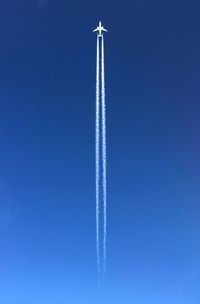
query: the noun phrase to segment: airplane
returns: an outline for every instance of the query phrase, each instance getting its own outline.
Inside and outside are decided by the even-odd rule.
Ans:
[[[94,32],[99,31],[99,32],[98,36],[101,37],[102,37],[102,31],[108,32],[107,31],[101,24],[101,20],[99,23],[99,26],[94,30],[92,31]]]

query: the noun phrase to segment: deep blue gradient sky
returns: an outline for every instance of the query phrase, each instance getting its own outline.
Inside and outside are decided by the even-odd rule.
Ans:
[[[0,252],[0,304],[62,304],[66,303],[165,304],[200,304],[200,143],[199,139],[200,127],[200,1],[160,1],[156,0],[116,1],[103,1],[25,0],[10,0],[0,2]],[[108,144],[108,265],[105,298],[101,299],[96,293],[95,208],[94,128],[95,124],[95,50],[96,36],[92,31],[100,19],[109,31],[105,36],[106,85]]]

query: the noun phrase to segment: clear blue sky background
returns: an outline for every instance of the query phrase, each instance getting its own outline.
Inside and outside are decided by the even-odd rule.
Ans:
[[[200,304],[200,299],[200,190],[200,41],[200,1],[160,1],[156,0],[112,1],[16,0],[0,2],[0,304],[62,304],[66,303],[165,304]],[[100,19],[108,30],[105,39],[108,145],[108,265],[105,298],[101,300],[96,293],[95,209],[94,129],[95,120],[95,50],[96,36],[92,31]]]

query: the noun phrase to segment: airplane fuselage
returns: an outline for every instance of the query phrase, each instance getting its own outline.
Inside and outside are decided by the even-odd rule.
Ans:
[[[93,32],[99,31],[98,32],[98,37],[102,37],[102,31],[108,32],[107,31],[101,24],[101,20],[99,23],[99,25]]]

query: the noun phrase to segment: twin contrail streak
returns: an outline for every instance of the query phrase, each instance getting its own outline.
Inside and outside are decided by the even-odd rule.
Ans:
[[[99,128],[100,122],[100,105],[99,101],[100,97],[99,86],[99,70],[100,72],[99,65],[100,62],[99,57],[99,39],[97,35],[97,42],[96,63],[96,127],[95,125],[96,132],[95,136],[96,146],[96,174],[96,241],[97,261],[97,265],[98,275],[100,275],[100,269],[101,271],[100,264],[100,241],[99,237],[100,233],[99,224],[99,205],[100,201],[99,198],[99,194],[100,168],[100,163],[99,165],[100,157],[100,148],[99,150],[100,142],[100,132]]]
[[[102,93],[101,95],[102,99],[102,158],[103,174],[102,179],[103,177],[102,185],[103,183],[103,271],[105,274],[106,268],[106,248],[107,228],[107,176],[106,167],[107,163],[106,154],[106,115],[105,94],[105,82],[104,61],[104,39],[102,35],[102,41],[101,62],[101,79],[102,83],[101,87]]]
[[[106,253],[107,231],[107,174],[106,143],[106,115],[105,92],[105,85],[104,52],[104,42],[103,35],[97,35],[96,67],[96,113],[95,136],[96,170],[96,239],[97,261],[97,266],[98,274],[99,278],[104,278],[106,270]]]

